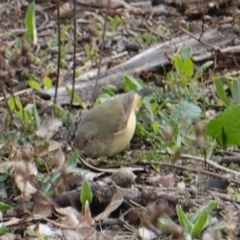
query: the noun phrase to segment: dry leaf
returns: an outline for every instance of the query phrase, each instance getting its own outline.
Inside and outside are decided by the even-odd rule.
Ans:
[[[80,219],[84,219],[83,215],[80,213],[74,208],[70,206],[63,208],[55,208],[55,211],[59,214],[64,216],[61,220],[60,222],[66,226],[77,227],[79,224]]]
[[[36,224],[34,224],[27,227],[27,229],[35,232],[39,235],[43,235],[47,237],[51,237],[51,239],[52,239],[56,237],[55,231],[52,230],[48,225],[40,223]]]
[[[84,212],[84,215],[83,213],[85,221],[90,225],[94,222],[92,218],[91,209],[90,211],[89,203],[87,200],[85,203],[84,210],[83,208]]]
[[[81,234],[82,233],[80,233],[75,230],[68,229],[64,229],[62,230],[63,238],[61,239],[77,239],[82,240],[83,238]]]
[[[69,214],[65,217],[61,219],[61,223],[67,226],[68,226],[72,227],[77,228],[78,224],[79,226],[79,221],[77,217],[72,213]]]
[[[58,149],[62,146],[62,144],[56,141],[52,140],[47,140],[49,141],[36,141],[35,144],[34,153],[39,156],[43,156],[49,153],[49,152],[54,151]]]
[[[103,220],[105,219],[114,211],[121,205],[123,201],[123,197],[122,193],[118,190],[116,188],[116,190],[111,200],[111,201],[104,211],[98,215],[94,218],[96,222],[97,221]]]
[[[17,218],[13,217],[11,218],[10,219],[10,220],[5,222],[1,222],[0,224],[0,228],[4,227],[8,227],[18,225],[21,223],[22,219]]]
[[[19,162],[14,162],[14,174],[15,182],[17,186],[21,192],[21,197],[26,200],[30,200],[32,194],[36,192],[38,190],[32,185],[31,180],[32,182],[35,178],[38,172],[36,167],[33,163],[25,161],[17,161]]]
[[[63,215],[64,216],[68,216],[66,215],[72,214],[76,216],[77,217],[79,217],[81,214],[74,208],[70,206],[63,208],[55,208],[55,211],[59,214]]]
[[[49,162],[50,165],[55,169],[60,169],[63,165],[65,161],[65,157],[61,149],[62,148],[59,148],[56,153],[55,153],[53,157]]]
[[[37,136],[41,137],[45,140],[49,140],[59,129],[62,125],[63,124],[61,120],[57,118],[50,117],[46,117],[46,118],[43,122],[39,129],[35,132]]]
[[[0,239],[3,240],[15,240],[20,238],[16,235],[11,233],[7,233],[3,235],[1,235]]]
[[[52,215],[52,205],[48,199],[44,196],[39,194],[33,194],[33,203],[34,201],[33,213],[36,214],[40,215],[44,217],[48,217]]]
[[[148,240],[156,239],[158,237],[155,233],[148,229],[144,227],[141,227],[138,229],[138,233],[141,238],[141,239]]]
[[[15,182],[18,188],[21,192],[21,196],[25,201],[29,201],[31,199],[31,195],[35,193],[36,193],[37,189],[30,183],[32,182],[26,181],[26,180],[23,176],[19,175],[17,176],[15,176]]]

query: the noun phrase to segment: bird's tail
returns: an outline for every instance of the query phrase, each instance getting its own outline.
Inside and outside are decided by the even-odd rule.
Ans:
[[[136,93],[141,97],[141,98],[151,94],[152,92],[153,94],[153,90],[149,88],[144,88],[140,90]]]

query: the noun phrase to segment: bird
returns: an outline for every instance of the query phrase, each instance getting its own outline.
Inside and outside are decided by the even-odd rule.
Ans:
[[[79,150],[81,155],[89,157],[103,157],[101,156],[111,157],[121,152],[128,147],[134,134],[136,126],[136,111],[138,104],[142,98],[154,92],[149,88],[143,88],[137,92],[132,91],[125,93],[115,95],[108,100],[93,107],[84,115],[77,128],[73,142],[73,148]]]

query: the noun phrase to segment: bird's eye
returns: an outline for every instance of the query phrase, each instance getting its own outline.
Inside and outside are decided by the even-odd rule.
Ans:
[[[85,145],[89,145],[91,141],[89,139],[85,141]]]

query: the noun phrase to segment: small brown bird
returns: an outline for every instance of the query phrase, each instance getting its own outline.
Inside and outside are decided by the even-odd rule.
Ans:
[[[75,149],[79,149],[81,154],[91,157],[108,156],[112,156],[124,150],[129,144],[133,136],[135,130],[136,124],[136,118],[135,111],[138,104],[141,98],[152,93],[152,91],[148,88],[144,88],[137,92],[138,93],[132,91],[130,92],[116,95],[109,100],[94,107],[84,116],[79,125],[77,129],[73,143]]]

